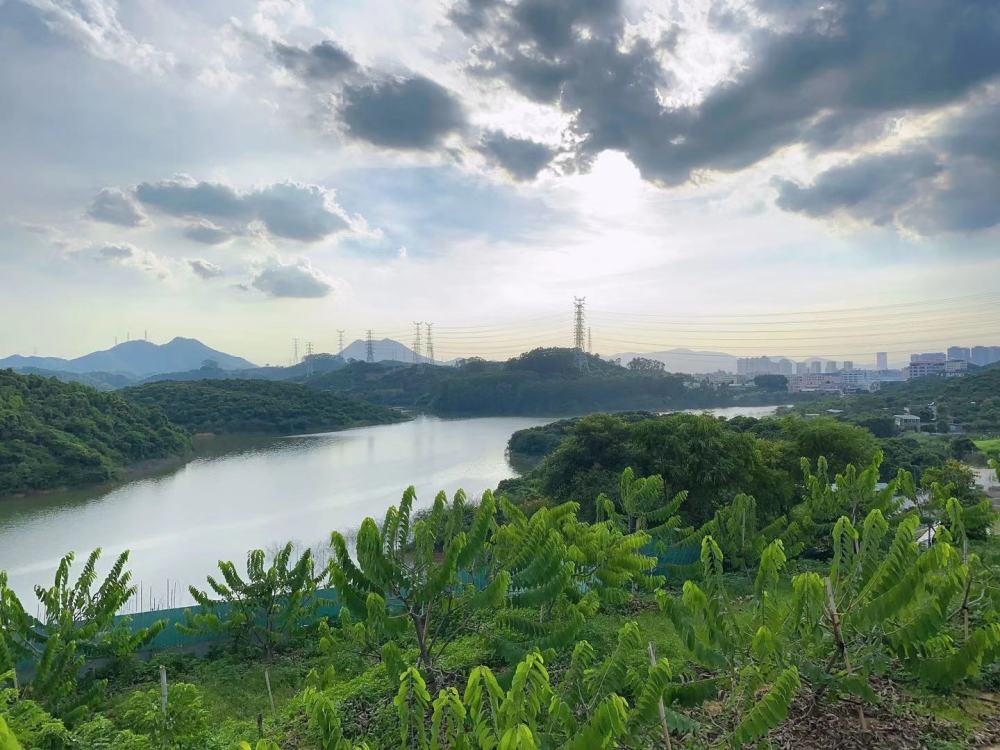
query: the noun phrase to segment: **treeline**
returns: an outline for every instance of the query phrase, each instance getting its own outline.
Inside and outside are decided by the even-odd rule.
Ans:
[[[557,415],[592,412],[642,409],[659,410],[724,406],[735,402],[731,389],[706,385],[696,388],[688,387],[688,376],[668,373],[656,369],[626,368],[574,349],[549,348],[533,350],[504,362],[494,362],[473,358],[452,367],[429,365],[410,366],[385,362],[370,364],[355,361],[343,369],[302,380],[312,387],[332,390],[380,404],[426,410],[442,416]],[[748,402],[777,398],[778,394],[756,393],[742,396]]]
[[[60,382],[54,379],[0,370],[0,496],[16,493],[105,481],[115,478],[129,463],[181,454],[190,449],[189,437],[183,430],[170,423],[160,411],[127,399],[116,393],[102,393],[84,385]]]
[[[884,383],[878,392],[815,402],[795,410],[802,412],[821,412],[827,409],[836,409],[842,412],[837,418],[865,427],[879,437],[888,437],[896,433],[893,416],[906,410],[921,417],[923,430],[948,434],[951,424],[960,425],[965,432],[992,434],[1000,434],[1000,367],[990,366],[957,378],[925,377],[898,383]]]
[[[340,429],[401,421],[405,417],[396,410],[352,399],[336,393],[309,388],[299,384],[261,380],[218,379],[187,382],[163,381],[132,387],[122,391],[122,396],[136,403],[161,410],[170,421],[194,433],[266,433],[279,434]]]
[[[189,613],[180,630],[209,634],[234,653],[276,668],[283,653],[311,653],[314,664],[279,710],[265,670],[270,716],[211,716],[201,687],[183,681],[148,688],[134,654],[166,626],[161,622],[135,632],[111,615],[134,592],[124,552],[101,583],[93,553],[74,582],[71,555],[61,561],[52,588],[37,587],[37,620],[0,577],[0,734],[6,748],[93,747],[187,750],[362,750],[366,748],[498,750],[682,747],[825,746],[883,747],[905,731],[922,745],[966,746],[974,739],[970,727],[932,718],[915,727],[911,716],[968,707],[979,691],[996,684],[1000,647],[1000,569],[995,540],[977,541],[982,504],[966,505],[939,486],[928,503],[906,508],[901,500],[914,498],[913,478],[901,471],[884,489],[876,485],[878,466],[847,466],[834,478],[824,457],[805,464],[794,512],[767,526],[756,524],[754,497],[740,493],[699,528],[682,520],[691,493],[669,491],[664,477],[621,472],[614,495],[587,499],[601,518],[585,521],[578,502],[548,502],[531,513],[487,491],[476,506],[460,491],[450,500],[442,493],[420,514],[412,486],[381,520],[365,519],[352,548],[338,532],[331,535],[327,566],[288,544],[271,556],[254,549],[242,566],[224,560],[206,590],[190,589],[201,610]],[[332,584],[339,594],[340,616],[314,625],[318,586]],[[660,572],[659,549],[692,546],[697,550],[693,564]],[[103,676],[83,668],[90,657],[108,665]],[[243,680],[234,699],[243,708],[250,686]],[[905,698],[903,685],[919,686],[921,692]],[[920,530],[923,523],[936,529],[932,539]],[[835,719],[817,723],[815,713]]]

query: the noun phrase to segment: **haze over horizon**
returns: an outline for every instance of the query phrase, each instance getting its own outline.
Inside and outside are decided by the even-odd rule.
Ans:
[[[594,352],[653,351],[679,347],[735,354],[868,360],[879,350],[902,362],[910,352],[1000,342],[1000,4],[986,0],[948,0],[802,3],[773,0],[663,4],[620,0],[381,0],[327,4],[302,0],[119,3],[114,0],[0,0],[0,202],[0,357],[15,353],[75,357],[148,332],[154,342],[184,335],[259,363],[288,361],[292,336],[336,352],[338,328],[350,343],[368,330],[410,345],[415,321],[433,321],[436,358],[476,355],[498,359],[538,346],[571,345],[572,297],[585,296]]]

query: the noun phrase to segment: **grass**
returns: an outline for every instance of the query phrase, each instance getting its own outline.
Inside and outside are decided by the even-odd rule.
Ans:
[[[974,442],[977,448],[983,453],[989,456],[996,456],[1000,455],[1000,438],[992,438],[988,439],[975,440]]]

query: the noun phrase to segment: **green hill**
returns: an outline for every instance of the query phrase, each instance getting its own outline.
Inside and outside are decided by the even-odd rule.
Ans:
[[[21,492],[99,482],[114,478],[126,464],[184,453],[189,447],[189,438],[183,431],[171,424],[159,411],[123,398],[116,393],[102,393],[88,386],[32,375],[22,375],[9,370],[0,370],[0,496]]]
[[[504,362],[468,359],[453,367],[424,364],[414,366],[383,362],[375,363],[352,362],[342,369],[304,380],[310,387],[337,391],[349,396],[382,404],[425,410],[443,416],[560,415],[598,411],[661,410],[716,407],[736,403],[736,398],[730,390],[708,386],[691,389],[688,376],[663,372],[635,370],[572,349],[550,348],[533,350]],[[776,395],[758,392],[739,395],[740,403],[772,403]],[[787,401],[789,394],[781,394],[782,401]]]
[[[158,408],[173,422],[193,432],[232,433],[267,433],[284,434],[341,429],[350,427],[401,421],[405,417],[398,411],[349,398],[339,394],[309,388],[293,383],[258,380],[222,379],[191,381],[165,381],[145,384],[122,390],[122,395],[133,402]]]

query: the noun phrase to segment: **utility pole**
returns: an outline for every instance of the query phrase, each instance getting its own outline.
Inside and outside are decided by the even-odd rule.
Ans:
[[[585,338],[585,297],[574,297],[574,348],[582,352],[584,350]]]
[[[344,329],[338,329],[338,343],[339,349],[338,354],[342,356],[344,349],[344,333],[345,333]]]
[[[432,323],[428,322],[425,322],[426,330],[426,345],[427,357],[432,365],[435,360],[432,334]]]
[[[374,346],[372,336],[372,330],[368,328],[366,336],[366,361],[369,363],[374,363]]]
[[[418,364],[420,360],[421,342],[421,330],[422,322],[414,322],[415,330],[414,328],[413,351],[413,360],[414,364]]]

